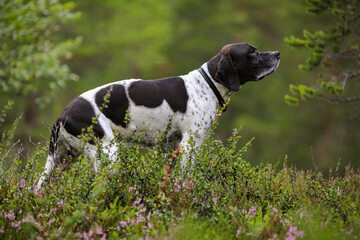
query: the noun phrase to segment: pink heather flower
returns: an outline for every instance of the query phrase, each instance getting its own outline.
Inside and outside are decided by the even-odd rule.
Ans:
[[[48,233],[46,232],[44,232],[44,237],[47,237],[48,235]]]
[[[142,208],[138,211],[141,213],[146,211],[146,206],[145,208],[142,204]]]
[[[21,208],[19,211],[19,214],[21,214],[23,210]]]
[[[14,210],[10,210],[9,213],[10,214],[5,214],[5,217],[12,221],[15,220],[16,217],[14,213]]]
[[[95,231],[97,235],[102,235],[103,234],[102,229],[102,227],[97,227],[96,226]]]
[[[90,239],[86,232],[83,233],[83,237],[85,240],[89,240]]]
[[[242,209],[242,213],[244,216],[247,212],[245,209]]]
[[[103,234],[100,240],[106,240],[106,234]]]
[[[295,240],[296,238],[295,237],[291,235],[292,236],[288,236],[284,239],[287,240]]]
[[[274,207],[272,210],[272,212],[276,214],[277,212],[278,214],[278,210]]]
[[[213,201],[216,206],[217,204],[217,198],[213,198]]]
[[[257,207],[253,206],[249,211],[249,215],[250,217],[254,217],[256,214]]]
[[[36,196],[40,195],[39,194],[38,191],[37,186],[33,185],[33,188],[32,193]]]
[[[129,187],[128,192],[133,191],[137,190],[136,189],[136,183],[134,187]]]
[[[23,188],[21,189],[25,188],[26,182],[26,180],[22,179],[20,183],[20,188]]]
[[[230,216],[234,216],[234,213],[232,212],[229,213]]]
[[[199,203],[197,199],[195,198],[193,201],[194,204],[198,204]]]
[[[147,220],[141,215],[139,215],[136,220],[137,223],[145,222]]]
[[[236,239],[240,234],[241,232],[241,228],[237,230],[236,235]]]
[[[120,224],[122,228],[123,228],[127,227],[128,223],[129,222],[124,221],[120,221]]]
[[[153,226],[151,222],[148,222],[148,225],[149,229],[152,229]]]
[[[147,220],[150,221],[151,216],[151,212],[149,212],[147,216]]]
[[[80,238],[84,235],[78,232],[74,234],[73,233],[73,237],[74,237]]]
[[[12,222],[11,225],[13,228],[21,229],[20,228],[21,221],[20,223],[20,221],[18,222]]]
[[[289,240],[291,240],[291,238],[292,236],[294,240],[296,238],[294,237],[299,237],[299,238],[303,237],[304,233],[303,231],[298,231],[296,226],[294,226],[290,225],[288,233],[287,233]]]
[[[58,207],[60,207],[64,206],[64,202],[62,200],[57,203]]]
[[[135,201],[133,205],[133,207],[134,207],[139,204],[140,204],[141,200],[140,198],[139,200]]]
[[[53,223],[55,222],[55,218],[54,218],[50,220],[49,220],[47,224],[49,226]]]

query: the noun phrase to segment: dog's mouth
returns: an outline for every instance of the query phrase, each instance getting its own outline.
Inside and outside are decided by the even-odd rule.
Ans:
[[[273,66],[264,71],[258,76],[257,75],[257,80],[260,80],[269,75],[273,73],[278,67],[280,63],[280,55],[277,55],[276,59],[272,62],[274,62],[274,64],[270,64]]]

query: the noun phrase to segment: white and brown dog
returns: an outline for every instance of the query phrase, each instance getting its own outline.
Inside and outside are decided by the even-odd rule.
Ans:
[[[83,150],[87,158],[94,162],[94,169],[98,169],[99,164],[97,160],[97,148],[94,140],[87,141],[84,148],[80,143],[79,137],[83,129],[93,125],[92,129],[95,137],[101,139],[102,148],[115,162],[116,158],[116,146],[109,143],[116,137],[114,132],[122,137],[141,137],[144,144],[149,145],[153,144],[159,134],[165,131],[171,119],[171,129],[166,132],[169,139],[178,138],[180,142],[179,147],[185,154],[181,161],[183,167],[187,160],[186,152],[189,146],[188,141],[192,137],[196,146],[201,145],[215,118],[217,110],[221,109],[228,98],[239,90],[240,86],[249,81],[257,81],[272,73],[279,65],[280,55],[278,51],[270,52],[259,52],[254,46],[245,43],[241,44],[230,44],[223,47],[220,53],[204,64],[197,70],[192,71],[186,75],[155,80],[131,79],[110,83],[88,91],[75,98],[64,110],[55,123],[51,134],[49,152],[44,172],[38,183],[39,188],[47,175],[70,155],[77,156],[79,151]],[[104,97],[109,92],[107,107],[103,108],[104,102]],[[93,118],[97,118],[97,123],[93,124]]]

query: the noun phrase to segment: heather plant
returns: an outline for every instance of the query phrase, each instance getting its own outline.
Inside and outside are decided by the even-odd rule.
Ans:
[[[3,154],[9,149],[1,150],[2,161],[8,161],[7,167],[3,167],[0,178],[0,239],[121,239],[176,238],[257,239],[327,239],[332,236],[341,239],[356,239],[360,232],[359,197],[360,176],[359,171],[347,166],[345,175],[340,176],[338,168],[325,179],[319,172],[305,172],[287,165],[287,158],[275,165],[265,164],[253,166],[245,160],[245,153],[255,139],[251,139],[242,145],[238,130],[234,129],[233,133],[225,143],[216,139],[213,129],[201,147],[190,150],[188,165],[183,169],[177,163],[166,179],[165,167],[174,159],[171,144],[167,144],[166,133],[159,134],[157,143],[152,148],[145,148],[138,145],[139,139],[115,139],[111,144],[117,145],[116,162],[111,162],[112,156],[99,147],[98,151],[101,164],[97,173],[93,165],[81,153],[69,168],[57,168],[48,176],[41,189],[36,187],[42,168],[39,164],[46,158],[47,146],[38,145],[38,150],[21,161],[17,155],[13,158]],[[92,138],[90,128],[82,134],[84,140]]]

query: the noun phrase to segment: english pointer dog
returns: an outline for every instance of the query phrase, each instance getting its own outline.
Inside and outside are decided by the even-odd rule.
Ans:
[[[56,121],[52,129],[48,155],[44,171],[38,183],[39,189],[47,175],[71,156],[77,156],[81,150],[89,160],[94,162],[94,169],[98,171],[99,163],[97,157],[97,148],[95,139],[89,140],[84,146],[78,137],[82,134],[82,129],[86,129],[92,125],[92,130],[95,138],[101,139],[102,148],[104,152],[108,153],[112,160],[116,162],[116,145],[110,144],[114,138],[116,134],[123,138],[140,137],[145,145],[152,145],[159,134],[167,130],[167,139],[179,138],[179,147],[184,154],[181,160],[181,166],[185,166],[190,145],[187,143],[192,137],[196,146],[200,146],[208,133],[215,118],[216,112],[224,107],[225,103],[234,93],[238,92],[241,86],[250,81],[257,81],[274,72],[279,65],[280,55],[278,51],[266,52],[260,52],[252,45],[245,43],[237,43],[224,46],[219,53],[199,68],[185,75],[155,80],[130,79],[107,84],[85,92],[70,102]],[[98,119],[94,125],[93,121],[94,118]],[[170,129],[167,128],[171,119]]]

